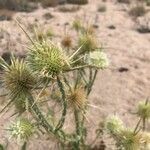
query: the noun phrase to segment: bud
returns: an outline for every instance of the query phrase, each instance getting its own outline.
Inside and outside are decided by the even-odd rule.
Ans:
[[[10,126],[8,130],[10,131],[11,137],[13,137],[17,139],[19,141],[26,141],[32,136],[34,132],[34,127],[30,120],[23,118],[21,118],[19,119],[11,125]]]
[[[114,115],[115,116],[110,116],[106,119],[105,126],[106,129],[110,134],[115,135],[116,135],[121,132],[124,128],[122,120],[118,118],[118,117]]]
[[[140,102],[138,106],[137,115],[142,118],[147,119],[149,119],[150,117],[150,104],[148,101],[147,105],[145,102]]]
[[[85,60],[87,63],[88,64],[99,69],[104,69],[108,67],[109,65],[109,61],[106,54],[104,52],[100,51],[93,51],[95,52],[90,52],[90,53],[86,55]]]

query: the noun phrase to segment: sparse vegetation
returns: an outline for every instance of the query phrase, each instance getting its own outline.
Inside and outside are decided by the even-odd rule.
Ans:
[[[130,2],[130,0],[116,0],[120,3],[125,3],[129,4]]]
[[[144,6],[145,5],[140,4],[139,6],[139,4],[135,6],[130,9],[129,14],[134,17],[137,17],[144,16],[146,13],[147,12]]]
[[[67,0],[68,3],[81,5],[83,4],[87,4],[88,2],[88,0]]]
[[[25,11],[30,12],[38,7],[36,6],[38,5],[34,4],[29,3],[29,1],[27,0],[20,0],[22,1],[18,0],[2,0],[4,1],[0,1],[0,8],[4,8],[17,11]]]
[[[79,10],[80,8],[80,6],[75,6],[63,5],[64,6],[60,6],[59,9],[58,7],[59,11],[64,12],[75,12]]]

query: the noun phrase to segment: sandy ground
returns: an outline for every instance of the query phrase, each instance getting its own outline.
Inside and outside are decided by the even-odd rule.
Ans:
[[[132,18],[127,12],[130,6],[123,4],[121,4],[110,1],[102,3],[98,0],[91,0],[89,4],[81,7],[79,11],[72,13],[64,13],[59,11],[58,7],[54,8],[49,8],[45,9],[41,8],[31,13],[13,13],[13,19],[17,19],[27,27],[28,24],[35,24],[37,21],[41,26],[43,30],[49,27],[52,27],[58,40],[64,35],[64,24],[67,23],[71,24],[75,17],[79,15],[82,20],[83,18],[90,23],[98,25],[99,27],[96,31],[96,35],[99,41],[103,46],[110,59],[110,66],[108,69],[99,72],[92,92],[89,99],[91,105],[95,105],[99,107],[99,109],[91,107],[89,108],[88,117],[89,121],[87,124],[89,132],[88,141],[89,141],[94,137],[95,133],[96,125],[106,116],[112,114],[118,114],[124,121],[127,125],[132,126],[136,124],[136,119],[130,112],[135,109],[135,107],[139,101],[144,100],[150,96],[150,34],[142,34],[137,32],[135,23]],[[15,51],[20,54],[26,52],[25,44],[28,43],[26,37],[20,29],[16,24],[14,20],[10,21],[4,21],[0,22],[0,29],[4,30],[4,33],[0,32],[0,34],[5,37],[0,39],[0,53],[2,54],[3,51]],[[41,150],[45,149],[48,150],[53,150],[58,148],[52,146],[46,138],[38,138],[33,140],[29,147],[29,150]],[[0,121],[0,143],[6,141],[6,134],[4,129],[8,122],[10,113],[6,113],[5,115],[1,116]],[[107,7],[106,12],[97,12],[97,6],[103,4]],[[48,20],[47,20],[42,16],[49,11],[54,17]],[[69,26],[67,26],[67,31],[74,39],[75,33],[71,33],[71,30]],[[10,144],[9,149],[18,150],[18,147],[14,144]],[[121,72],[119,70],[122,66],[128,70]],[[114,29],[107,28],[111,25],[117,27]],[[113,150],[113,148],[108,147],[107,150]],[[146,16],[150,18],[150,12]],[[150,132],[150,124],[148,129]]]

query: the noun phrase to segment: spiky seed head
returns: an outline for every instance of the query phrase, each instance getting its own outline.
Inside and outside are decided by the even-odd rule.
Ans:
[[[91,52],[85,56],[85,59],[86,63],[90,65],[99,69],[104,69],[108,67],[109,65],[109,61],[107,56],[104,52],[100,51],[96,50],[98,51]]]
[[[66,35],[62,40],[61,44],[65,47],[68,48],[72,47],[72,40],[70,36],[68,35]]]
[[[131,129],[124,129],[126,130],[122,130],[118,137],[118,145],[124,150],[141,150],[142,145],[144,144],[143,142],[143,138],[141,133],[140,132],[135,134]]]
[[[116,135],[121,132],[124,128],[124,126],[122,120],[115,115],[111,116],[108,116],[106,119],[105,124],[105,128],[108,132],[109,133],[113,135]]]
[[[66,66],[68,67],[69,62],[67,58],[64,54],[61,48],[57,45],[55,45],[51,43],[45,42],[47,41],[43,41],[40,43],[35,43],[31,49],[30,48],[27,58],[27,62],[28,60],[29,65],[33,71],[37,72],[44,76],[49,76],[54,77],[56,75],[60,74]]]
[[[68,98],[69,104],[74,107],[78,109],[83,109],[84,108],[87,101],[86,93],[84,89],[82,87],[78,87],[78,88],[72,90],[69,95]]]
[[[35,129],[33,125],[30,120],[29,120],[25,118],[20,118],[15,121],[17,122],[12,123],[9,128],[8,131],[9,129],[11,137],[13,137],[17,139],[19,141],[26,141],[32,136],[35,131]]]
[[[9,90],[10,94],[11,95],[16,97],[23,94],[23,95],[32,90],[33,86],[34,88],[37,82],[37,78],[34,73],[30,70],[25,61],[14,58],[12,58],[11,61],[11,65],[8,65],[4,66],[4,73],[2,77],[3,84],[5,88]]]
[[[81,47],[81,53],[83,54],[88,53],[94,51],[96,51],[94,50],[98,47],[97,42],[94,36],[89,34],[84,34],[79,37],[78,46]]]
[[[149,101],[147,104],[144,102],[140,102],[138,106],[137,113],[138,116],[144,119],[150,119],[150,105]]]

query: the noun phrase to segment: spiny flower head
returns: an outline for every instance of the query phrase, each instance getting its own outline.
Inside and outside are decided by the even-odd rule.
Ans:
[[[25,62],[25,61],[17,59],[16,60],[13,56],[11,60],[11,65],[6,65],[8,64],[3,65],[4,69],[4,73],[2,77],[2,79],[4,87],[10,91],[10,95],[15,96],[15,97],[19,95],[25,94],[25,93],[30,91],[34,86],[35,88],[36,82],[37,84],[37,79],[33,73],[29,68]]]
[[[66,66],[68,67],[69,62],[68,64],[67,58],[64,54],[61,48],[57,45],[55,45],[51,43],[45,42],[47,41],[43,41],[40,43],[35,43],[35,44],[30,50],[28,54],[27,60],[32,70],[38,72],[41,74],[45,76],[50,76],[52,77],[61,73]]]
[[[114,115],[112,116],[108,116],[106,119],[105,123],[105,127],[108,132],[113,135],[116,135],[121,132],[124,128],[124,127],[123,123],[121,119]]]
[[[122,130],[118,137],[118,142],[120,146],[123,150],[141,150],[142,145],[143,147],[144,141],[142,134],[140,132],[135,134],[132,130],[128,129],[124,129],[126,130]]]
[[[150,103],[148,102],[149,103],[141,102],[140,102],[138,106],[137,115],[144,119],[149,119],[150,117]]]
[[[35,129],[32,123],[28,119],[24,118],[19,118],[17,121],[11,124],[8,130],[10,131],[11,137],[13,137],[17,139],[19,141],[26,141],[32,136],[35,131]]]
[[[97,42],[94,36],[89,34],[84,34],[79,37],[78,46],[81,47],[81,53],[83,54],[91,52],[95,50],[98,46],[97,47]]]
[[[107,68],[109,64],[109,61],[106,54],[104,52],[100,51],[97,50],[97,51],[90,52],[90,53],[86,55],[85,59],[87,63],[88,64],[94,67],[101,69]]]
[[[68,100],[71,105],[72,106],[78,109],[83,109],[85,105],[87,100],[86,93],[84,89],[85,88],[79,87],[75,88],[77,89],[72,89],[70,92],[69,97],[68,95]]]

